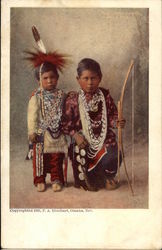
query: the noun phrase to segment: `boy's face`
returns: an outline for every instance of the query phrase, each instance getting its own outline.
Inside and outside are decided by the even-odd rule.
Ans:
[[[78,82],[83,91],[85,91],[87,93],[94,93],[97,89],[99,85],[100,81],[101,83],[101,78],[99,77],[97,73],[89,70],[84,70],[79,78],[78,76],[77,78]]]
[[[57,85],[58,77],[53,71],[47,71],[49,72],[44,72],[41,76],[42,82],[42,86],[44,90],[51,90],[55,89]]]

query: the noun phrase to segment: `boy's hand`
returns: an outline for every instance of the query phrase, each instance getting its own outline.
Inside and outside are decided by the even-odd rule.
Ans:
[[[79,148],[85,148],[87,146],[88,142],[87,141],[83,136],[76,132],[73,137],[74,137],[75,140]]]
[[[36,143],[37,142],[37,138],[39,136],[35,133],[32,133],[34,134],[29,135],[29,139],[32,143]]]
[[[125,126],[126,120],[124,119],[120,119],[122,120],[117,120],[117,128],[124,128]]]

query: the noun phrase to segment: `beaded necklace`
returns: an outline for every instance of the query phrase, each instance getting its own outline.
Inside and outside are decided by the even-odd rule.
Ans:
[[[84,135],[88,141],[89,145],[88,152],[87,154],[89,158],[94,158],[102,147],[106,137],[107,129],[107,115],[105,99],[103,94],[101,90],[99,88],[96,93],[93,95],[92,100],[88,103],[87,103],[85,94],[83,90],[79,90],[79,107],[82,125]],[[100,101],[102,103],[101,120],[99,121],[94,121],[91,117],[90,119],[89,111],[97,112],[98,110],[98,105]],[[95,127],[99,127],[97,126],[101,126],[101,131],[99,135],[100,136],[95,136],[95,135],[92,128]]]
[[[61,90],[56,89],[54,92],[47,91],[43,91],[44,109],[44,118],[41,122],[40,124],[40,128],[44,131],[47,129],[50,133],[53,138],[57,138],[59,136],[60,132],[60,124],[62,113],[63,94],[63,91]]]

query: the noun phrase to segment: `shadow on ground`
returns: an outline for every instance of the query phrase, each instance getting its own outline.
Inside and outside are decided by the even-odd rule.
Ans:
[[[46,191],[42,193],[38,193],[33,185],[32,168],[32,161],[25,161],[26,147],[22,148],[21,146],[14,146],[14,148],[11,152],[10,173],[10,208],[88,208],[101,209],[114,208],[118,209],[122,208],[148,208],[148,154],[147,156],[148,149],[147,144],[141,144],[135,146],[134,166],[135,180],[134,190],[135,194],[133,197],[128,186],[128,185],[123,166],[122,165],[121,172],[121,183],[119,188],[112,191],[108,191],[104,189],[100,190],[96,192],[85,191],[81,189],[78,189],[73,186],[73,178],[71,166],[68,167],[68,187],[64,187],[62,191],[58,193],[54,193],[52,190],[49,176],[47,176],[47,186]],[[131,155],[129,150],[125,153],[125,157],[129,174],[131,177]]]

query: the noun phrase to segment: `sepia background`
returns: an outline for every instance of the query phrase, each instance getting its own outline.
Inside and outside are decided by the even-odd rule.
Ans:
[[[95,208],[148,208],[148,58],[149,44],[148,9],[104,8],[11,8],[11,32],[10,55],[10,163],[10,206],[13,208],[44,207],[55,208],[69,207],[78,208],[78,207]],[[66,92],[79,89],[76,80],[76,70],[78,62],[85,57],[89,57],[96,60],[100,63],[103,75],[101,86],[109,89],[112,96],[116,104],[120,96],[124,80],[130,63],[132,59],[135,61],[135,72],[134,93],[133,93],[131,77],[128,82],[124,99],[124,116],[127,122],[124,132],[124,139],[125,157],[130,176],[131,172],[132,159],[134,163],[135,181],[135,196],[132,197],[127,185],[124,169],[121,167],[121,187],[115,191],[109,192],[105,190],[101,190],[96,193],[87,192],[76,189],[72,186],[73,180],[70,165],[68,173],[69,187],[64,189],[61,193],[54,195],[49,185],[45,193],[37,193],[33,185],[32,174],[32,161],[24,161],[28,149],[27,136],[26,115],[29,97],[33,89],[37,88],[37,83],[34,77],[34,72],[27,62],[23,60],[25,50],[31,50],[36,46],[32,35],[31,28],[34,24],[37,27],[48,51],[57,50],[71,55],[72,64],[60,75],[58,87],[62,88]],[[132,93],[134,97],[134,139],[132,140]],[[132,143],[134,143],[134,156],[132,157]]]

